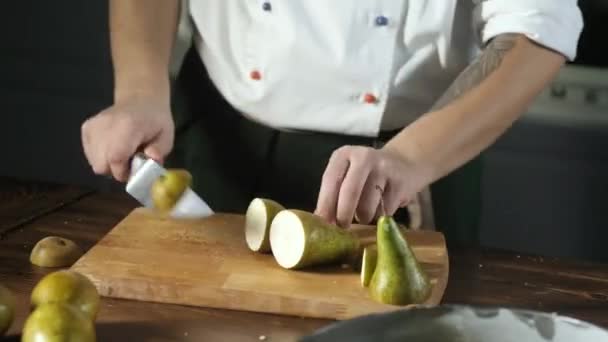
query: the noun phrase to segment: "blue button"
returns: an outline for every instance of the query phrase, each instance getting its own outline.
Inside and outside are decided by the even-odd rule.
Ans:
[[[388,23],[388,18],[384,16],[378,16],[377,18],[376,16],[375,22],[377,26],[386,26]]]
[[[264,2],[262,7],[264,11],[271,11],[272,9],[272,7],[270,3],[268,2]]]

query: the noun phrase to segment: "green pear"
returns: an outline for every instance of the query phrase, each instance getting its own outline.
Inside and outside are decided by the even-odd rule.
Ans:
[[[0,336],[4,335],[11,325],[14,319],[16,302],[13,293],[7,288],[0,284]]]
[[[168,169],[166,173],[160,176],[153,184],[151,188],[151,195],[155,209],[162,213],[167,213],[173,208],[184,192],[192,183],[192,175],[187,170],[179,169]]]
[[[26,320],[23,327],[21,341],[26,342],[92,342],[96,341],[96,335],[94,323],[87,315],[71,305],[66,303],[52,302],[54,303],[46,303],[36,307]]]
[[[48,274],[39,281],[31,292],[31,306],[36,307],[46,303],[67,303],[81,311],[92,320],[95,320],[100,306],[100,297],[94,284],[85,275],[69,269],[65,269]]]
[[[34,265],[41,267],[66,267],[71,265],[83,255],[82,249],[71,240],[65,238],[54,236],[48,236],[37,242],[30,254],[30,262]]]
[[[245,236],[248,247],[254,252],[267,253],[271,251],[269,236],[270,228],[272,222],[277,213],[285,209],[282,205],[275,201],[270,199],[260,198],[254,198],[248,207],[245,217]]]
[[[379,218],[377,225],[377,263],[369,284],[370,296],[375,300],[384,304],[397,305],[422,304],[431,293],[431,286],[428,277],[416,258],[405,237],[392,217],[384,215]]]
[[[324,221],[321,217],[305,211],[294,209],[280,211],[275,217],[271,224],[270,233],[270,242],[272,253],[280,266],[287,269],[296,269],[310,266],[347,261],[360,251],[360,243],[357,237],[350,231]]]

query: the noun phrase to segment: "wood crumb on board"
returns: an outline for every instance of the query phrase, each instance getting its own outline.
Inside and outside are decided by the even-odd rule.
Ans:
[[[259,338],[260,341],[262,341],[266,340],[267,337],[264,335],[260,335]]]
[[[188,336],[188,332],[184,332],[184,336]]]

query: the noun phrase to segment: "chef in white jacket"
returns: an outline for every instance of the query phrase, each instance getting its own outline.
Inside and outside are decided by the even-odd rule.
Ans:
[[[242,212],[253,197],[269,196],[289,207],[305,208],[345,228],[355,221],[371,224],[381,213],[381,201],[387,214],[396,215],[422,191],[430,187],[436,227],[446,233],[449,243],[476,243],[480,204],[481,155],[516,120],[556,75],[567,60],[574,60],[583,23],[576,0],[368,0],[364,1],[244,0],[111,0],[110,5],[111,46],[115,80],[114,104],[85,121],[82,127],[83,148],[95,174],[111,174],[120,182],[128,178],[130,157],[139,150],[170,167],[187,167],[194,175],[194,188],[215,210]],[[179,68],[175,80],[171,76],[171,66]],[[185,47],[177,37],[188,37]]]

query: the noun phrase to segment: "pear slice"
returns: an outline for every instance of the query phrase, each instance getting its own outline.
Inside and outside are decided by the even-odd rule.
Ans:
[[[373,245],[366,246],[363,250],[361,269],[361,283],[363,287],[368,287],[370,281],[375,270],[377,261],[377,245],[373,244]]]
[[[360,243],[357,237],[349,231],[325,222],[321,217],[305,211],[294,209],[280,211],[271,223],[270,234],[271,250],[278,264],[282,267],[288,269],[298,269],[310,266],[332,263],[346,260],[359,251]]]
[[[267,253],[271,252],[269,237],[270,226],[277,213],[285,209],[282,205],[275,201],[270,199],[260,198],[254,198],[251,202],[246,212],[245,223],[245,236],[247,245],[252,251],[262,253]]]
[[[377,301],[385,304],[398,305],[421,304],[427,299],[431,292],[431,285],[427,275],[414,254],[405,237],[394,220],[391,216],[381,216],[377,223],[377,263],[369,284],[370,296]]]
[[[30,254],[30,262],[34,265],[42,267],[65,267],[70,266],[83,255],[82,249],[71,240],[65,238],[54,236],[48,236],[37,242]]]

